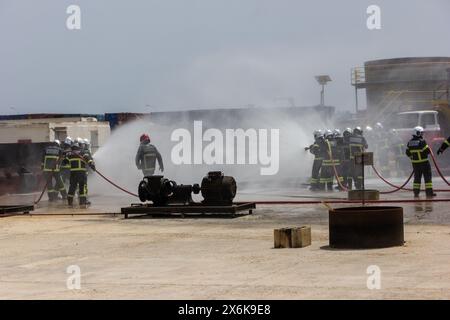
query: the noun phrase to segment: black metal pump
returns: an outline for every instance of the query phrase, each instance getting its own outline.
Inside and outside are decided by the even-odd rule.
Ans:
[[[231,205],[236,194],[237,188],[235,179],[230,176],[224,176],[220,170],[207,173],[209,174],[202,179],[201,188],[199,184],[187,185],[178,185],[175,181],[167,179],[160,175],[150,176],[145,176],[139,185],[138,190],[139,199],[143,202],[151,201],[154,206],[164,206],[170,204],[177,204],[186,205],[193,204],[192,193],[197,194],[201,193],[204,199],[201,204],[217,206],[224,205]]]

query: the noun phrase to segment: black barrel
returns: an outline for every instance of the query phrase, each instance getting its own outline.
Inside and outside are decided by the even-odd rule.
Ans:
[[[350,207],[334,209],[329,211],[329,243],[331,248],[349,248],[353,249],[366,248],[380,248],[396,246],[402,246],[404,242],[403,213],[403,207],[385,206],[366,206],[362,207]]]

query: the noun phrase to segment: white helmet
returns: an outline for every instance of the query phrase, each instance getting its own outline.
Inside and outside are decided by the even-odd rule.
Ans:
[[[333,133],[332,131],[328,129],[328,130],[325,131],[324,136],[327,140],[328,138],[333,137]]]
[[[339,137],[341,135],[341,131],[338,129],[334,129],[333,134],[335,137]]]
[[[86,138],[84,139],[83,140],[84,144],[86,145],[90,145],[90,143],[88,139]]]
[[[353,133],[353,134],[358,135],[362,135],[363,133],[362,129],[360,129],[362,128],[358,126],[354,128]]]
[[[323,133],[322,132],[321,130],[315,130],[313,134],[314,136],[314,138],[316,138]]]
[[[379,122],[378,121],[375,125],[375,129],[380,130],[382,130],[384,128],[382,124]]]
[[[71,146],[73,143],[73,139],[69,136],[68,135],[64,141],[65,144]]]
[[[56,139],[53,141],[56,145],[60,146],[61,143],[60,142],[58,139]]]
[[[413,136],[422,137],[423,135],[424,130],[423,127],[419,126],[418,126],[414,128],[413,131]]]
[[[371,126],[366,126],[365,130],[370,133],[373,129]]]
[[[352,129],[350,128],[346,128],[343,133],[344,136],[348,136],[352,135]]]

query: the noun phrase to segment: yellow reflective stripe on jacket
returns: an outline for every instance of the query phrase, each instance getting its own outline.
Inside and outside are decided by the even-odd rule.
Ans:
[[[422,153],[428,149],[430,147],[427,145],[420,150],[411,150],[410,148],[409,152],[411,153],[411,159],[412,163],[422,163],[428,161],[428,157],[423,158],[422,155]],[[418,155],[417,156],[417,159],[414,159],[414,154]]]
[[[44,165],[43,163],[44,170],[42,171],[46,172],[50,172],[55,171],[55,172],[59,171],[58,161],[60,156],[46,155],[44,157]],[[50,167],[48,167],[48,161],[53,161],[51,160],[55,160],[54,164]]]
[[[69,158],[70,166],[70,171],[87,171],[85,166],[82,165],[83,163],[81,159],[77,158],[71,158],[70,160]]]
[[[354,157],[355,153],[361,153],[365,150],[363,150],[364,146],[361,144],[349,144],[350,154],[350,159],[354,159]],[[355,151],[351,149],[354,148],[358,148],[359,150],[360,151],[353,152]]]

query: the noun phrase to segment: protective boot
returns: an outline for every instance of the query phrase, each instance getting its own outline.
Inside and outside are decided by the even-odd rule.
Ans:
[[[87,201],[86,197],[81,197],[80,196],[79,201],[80,208],[85,209],[87,208]]]
[[[68,205],[69,207],[73,207],[73,197],[67,197]]]
[[[329,183],[327,183],[327,191],[329,192],[333,192],[333,182]]]
[[[429,198],[437,196],[435,195],[437,194],[433,192],[433,189],[426,189],[426,197]]]

